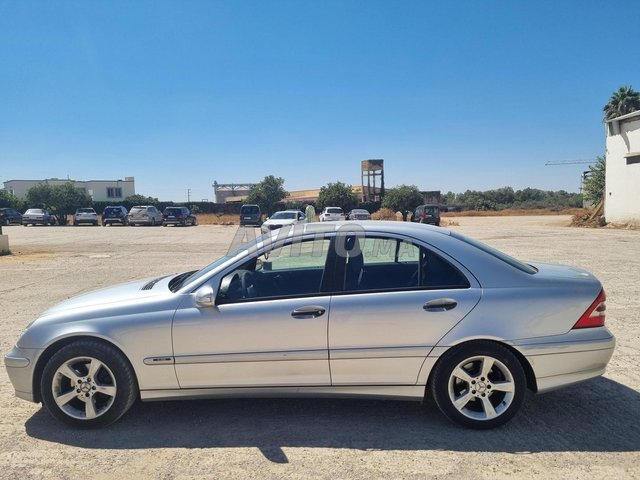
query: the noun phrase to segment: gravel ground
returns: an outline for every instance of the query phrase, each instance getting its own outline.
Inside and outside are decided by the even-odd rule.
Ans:
[[[40,406],[15,398],[3,364],[0,369],[0,478],[159,478],[163,479],[220,478],[321,478],[325,479],[420,478],[640,478],[640,231],[568,228],[569,217],[467,217],[448,220],[460,223],[452,228],[484,241],[519,258],[576,265],[594,272],[604,284],[608,295],[607,324],[619,341],[606,376],[577,386],[539,396],[530,395],[520,415],[503,428],[487,432],[466,431],[447,422],[435,408],[406,402],[357,400],[209,400],[136,404],[129,414],[109,428],[91,431],[72,430],[53,420]],[[76,294],[128,280],[196,268],[225,253],[238,227],[206,226],[191,228],[5,227],[14,255],[0,258],[0,352],[9,350],[23,329],[45,308]]]

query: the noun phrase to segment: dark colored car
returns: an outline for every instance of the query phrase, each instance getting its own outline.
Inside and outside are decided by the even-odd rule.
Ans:
[[[104,210],[102,214],[102,226],[112,225],[117,223],[124,226],[128,225],[128,213],[127,209],[123,206],[107,206]]]
[[[242,226],[246,225],[261,226],[261,211],[259,205],[248,204],[241,207],[240,216],[240,225]]]
[[[22,222],[22,214],[16,210],[12,208],[0,208],[0,225],[8,225],[12,223],[21,224]]]
[[[185,226],[189,225],[194,226],[198,224],[196,218],[188,208],[184,207],[166,207],[163,213],[163,226],[171,225],[178,226]]]
[[[347,217],[348,220],[371,220],[371,216],[370,212],[365,209],[352,209],[354,210],[350,211]]]
[[[426,205],[421,205],[416,208],[412,216],[412,221],[415,222],[427,224],[431,224],[436,226],[440,226],[440,209],[439,205],[433,204],[424,204]]]

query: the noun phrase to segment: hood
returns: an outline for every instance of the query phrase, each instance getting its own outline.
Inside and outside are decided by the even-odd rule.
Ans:
[[[296,222],[298,220],[294,219],[269,219],[262,224],[265,225],[290,225]]]
[[[173,275],[163,277],[155,277],[114,286],[73,297],[56,305],[42,313],[41,316],[48,316],[75,309],[80,309],[92,307],[97,307],[115,303],[119,304],[138,299],[141,300],[169,292],[168,288],[168,284]]]

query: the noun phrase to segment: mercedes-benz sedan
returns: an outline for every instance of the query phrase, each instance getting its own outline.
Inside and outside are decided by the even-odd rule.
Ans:
[[[540,393],[602,375],[614,349],[615,339],[605,326],[605,295],[601,284],[592,274],[575,267],[523,262],[447,229],[412,223],[387,222],[330,222],[283,228],[253,241],[200,270],[139,281],[72,298],[43,313],[24,332],[4,361],[18,398],[43,403],[54,416],[70,424],[89,427],[110,424],[122,416],[138,397],[144,400],[240,396],[364,396],[422,401],[429,394],[446,417],[469,428],[491,428],[505,423],[519,411],[527,389]]]

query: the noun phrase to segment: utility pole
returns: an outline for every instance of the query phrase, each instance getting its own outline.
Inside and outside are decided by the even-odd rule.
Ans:
[[[187,195],[188,199],[187,203],[190,203],[190,197],[191,189],[187,189]]]

